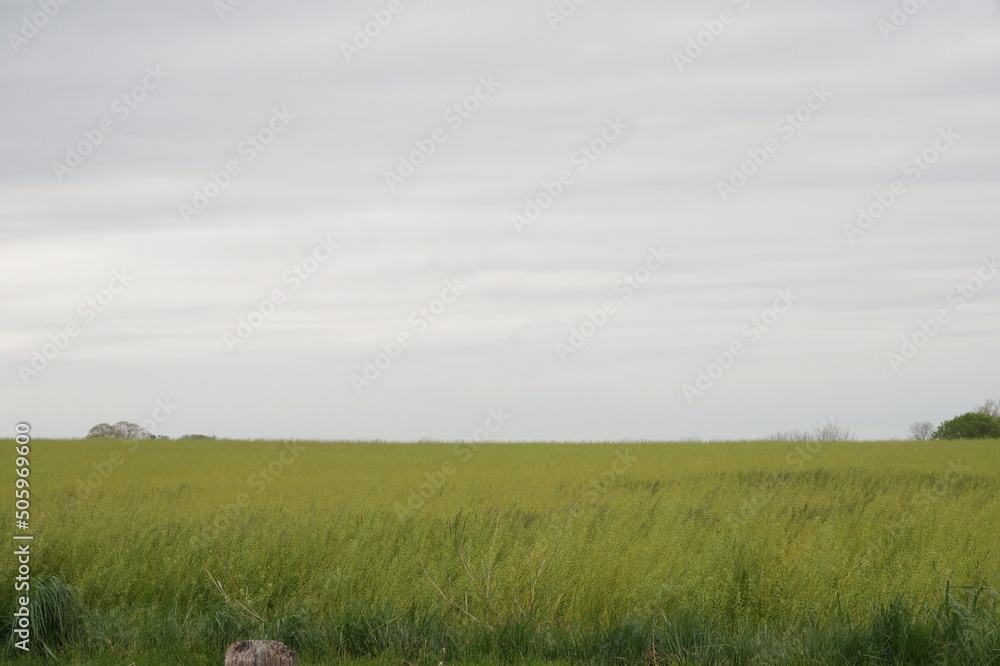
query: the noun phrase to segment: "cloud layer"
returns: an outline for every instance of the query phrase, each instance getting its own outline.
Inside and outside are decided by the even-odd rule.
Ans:
[[[903,437],[911,421],[942,421],[997,393],[999,281],[989,267],[1000,250],[998,229],[1000,4],[994,3],[784,3],[741,0],[680,8],[656,3],[509,2],[487,7],[443,0],[375,2],[324,7],[305,2],[108,2],[97,5],[2,2],[6,49],[0,57],[4,149],[0,162],[0,257],[4,309],[0,398],[11,419],[30,420],[39,436],[80,436],[98,421],[143,420],[166,395],[180,406],[162,433],[210,432],[225,436],[410,439],[467,437],[496,406],[512,415],[498,438],[581,439],[754,437],[835,418],[867,437]],[[671,255],[660,270],[646,266],[651,247]],[[796,298],[783,312],[771,312],[779,289]],[[326,257],[315,254],[323,238],[338,246]]]

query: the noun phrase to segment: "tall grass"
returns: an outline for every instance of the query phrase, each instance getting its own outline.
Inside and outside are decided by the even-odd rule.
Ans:
[[[411,445],[311,442],[292,460],[281,442],[150,442],[131,453],[80,500],[77,483],[104,466],[121,441],[36,441],[32,461],[34,544],[39,641],[64,661],[114,655],[141,663],[215,663],[227,644],[246,637],[273,638],[297,647],[307,663],[335,663],[338,658],[381,658],[430,663],[479,660],[720,664],[763,663],[915,664],[1000,662],[996,608],[988,591],[972,601],[944,591],[996,585],[1000,562],[995,537],[1000,507],[1000,442],[754,443],[577,445],[507,444],[472,448],[430,443]],[[0,566],[7,581],[15,575],[9,557]]]

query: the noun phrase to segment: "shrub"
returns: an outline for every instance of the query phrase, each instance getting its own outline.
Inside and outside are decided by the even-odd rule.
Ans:
[[[1000,438],[1000,419],[986,414],[969,412],[941,424],[934,433],[933,440],[969,439]]]

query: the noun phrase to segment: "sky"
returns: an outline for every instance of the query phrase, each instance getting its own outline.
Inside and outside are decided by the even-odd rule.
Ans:
[[[234,438],[592,440],[744,439],[836,421],[863,438],[905,438],[913,421],[941,422],[999,395],[1000,159],[1000,1],[726,1],[692,3],[513,0],[501,3],[395,0],[353,2],[1,0],[0,278],[2,305],[0,402],[8,431],[26,420],[37,437],[80,437],[98,422],[143,421],[165,436],[202,433]]]

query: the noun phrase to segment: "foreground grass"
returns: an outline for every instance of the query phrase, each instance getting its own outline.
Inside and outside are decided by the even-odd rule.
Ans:
[[[227,644],[246,637],[281,639],[299,650],[303,664],[346,663],[346,659],[381,658],[383,663],[603,663],[780,664],[1000,663],[996,610],[989,592],[957,587],[994,585],[1000,566],[996,540],[1000,501],[1000,442],[756,443],[585,445],[409,445],[349,443],[38,441],[32,454],[34,573],[52,601],[35,619],[49,615],[46,642],[61,663],[217,663]],[[2,533],[9,541],[12,517],[5,506]],[[0,566],[6,581],[14,577],[11,557]]]

